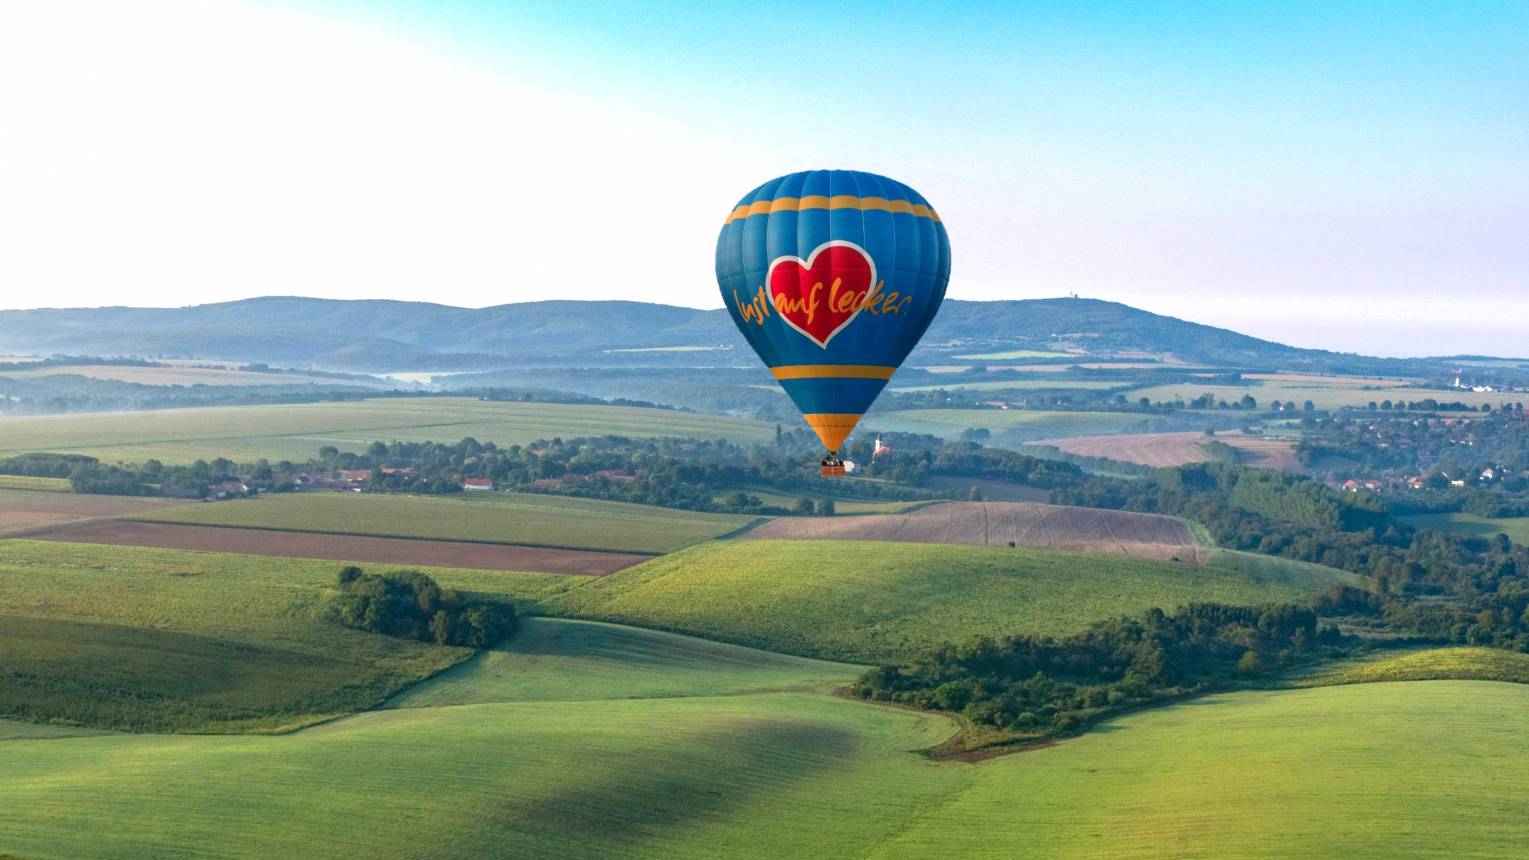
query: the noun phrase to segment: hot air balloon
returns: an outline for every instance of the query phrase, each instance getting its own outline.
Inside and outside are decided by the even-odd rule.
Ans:
[[[875,174],[845,170],[820,170],[795,173],[771,180],[744,196],[726,218],[717,244],[716,273],[722,297],[736,325],[824,443],[823,475],[843,475],[844,465],[838,454],[844,441],[929,326],[943,298],[950,270],[949,242],[943,223],[921,195],[902,183]]]

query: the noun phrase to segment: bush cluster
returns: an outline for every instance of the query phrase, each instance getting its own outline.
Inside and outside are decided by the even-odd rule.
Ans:
[[[1008,730],[1057,736],[1077,733],[1105,713],[1205,690],[1242,677],[1262,674],[1268,666],[1289,664],[1314,648],[1340,642],[1336,627],[1318,628],[1316,612],[1297,605],[1245,607],[1195,603],[1170,615],[1155,608],[1138,617],[1102,621],[1070,637],[1023,636],[996,640],[983,636],[964,645],[944,645],[925,653],[907,666],[886,665],[865,673],[851,689],[861,697],[926,708],[958,712],[972,722]]]
[[[348,566],[340,571],[337,584],[340,592],[332,602],[337,620],[345,626],[396,637],[447,645],[486,648],[512,634],[517,629],[518,620],[513,606],[505,603],[471,600],[450,589],[443,588],[427,575],[414,570],[368,575],[360,567]]]

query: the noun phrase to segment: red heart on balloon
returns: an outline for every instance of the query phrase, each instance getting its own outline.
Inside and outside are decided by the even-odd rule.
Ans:
[[[779,256],[769,266],[767,281],[773,306],[787,324],[823,348],[858,315],[875,281],[875,266],[868,253],[852,242],[837,240],[821,244],[804,260],[795,256]]]

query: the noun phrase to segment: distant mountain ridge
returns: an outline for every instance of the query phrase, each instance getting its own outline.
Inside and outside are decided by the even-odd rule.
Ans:
[[[471,309],[421,302],[382,300],[337,300],[273,296],[231,302],[166,309],[121,307],[0,311],[0,353],[47,355],[58,354],[220,359],[365,372],[475,370],[518,365],[559,364],[564,366],[675,362],[675,353],[651,352],[668,347],[711,347],[715,350],[683,353],[686,364],[744,364],[754,360],[725,310],[705,310],[628,301],[540,301]],[[1127,353],[1170,354],[1186,362],[1236,366],[1324,367],[1389,361],[1293,347],[1110,302],[1090,299],[1060,298],[985,302],[946,300],[916,358],[1005,349],[1048,349],[1061,341],[1095,354]]]

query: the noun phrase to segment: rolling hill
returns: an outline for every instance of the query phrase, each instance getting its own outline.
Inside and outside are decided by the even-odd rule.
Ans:
[[[427,303],[376,300],[344,301],[292,297],[264,297],[232,302],[176,308],[35,309],[0,312],[0,354],[71,354],[209,358],[380,372],[406,370],[469,370],[542,363],[591,365],[670,364],[725,366],[753,360],[725,312],[634,302],[540,301],[473,309]],[[993,349],[1053,350],[1058,342],[1099,355],[1125,352],[1170,353],[1186,361],[1235,366],[1329,367],[1392,362],[1296,348],[1107,301],[1071,298],[989,302],[946,301],[924,341],[926,358]]]

